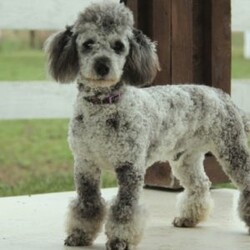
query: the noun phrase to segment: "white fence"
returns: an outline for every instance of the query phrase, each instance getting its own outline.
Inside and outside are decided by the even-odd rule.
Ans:
[[[231,0],[232,6],[232,31],[243,31],[244,33],[244,52],[245,58],[246,58],[250,59],[250,11],[250,0]]]
[[[106,1],[104,0],[0,0],[0,29],[35,29],[39,30],[44,29],[59,29],[63,28],[65,24],[71,24],[75,19],[77,13],[84,9],[90,2]],[[231,0],[232,4],[232,31],[250,31],[250,0]],[[119,0],[111,0],[115,2]]]
[[[55,30],[64,28],[65,24],[71,25],[79,12],[83,10],[86,6],[92,2],[105,1],[105,0],[40,0],[0,0],[0,29],[20,29],[43,30]],[[244,51],[245,57],[250,59],[250,0],[231,0],[232,6],[232,31],[244,31]],[[115,2],[119,0],[111,0]]]
[[[0,0],[0,29],[19,29],[42,30],[52,30],[61,29],[65,27],[66,24],[71,25],[75,21],[77,14],[81,11],[88,5],[93,2],[104,1],[106,0]],[[111,0],[114,1],[119,1],[117,0]]]
[[[104,1],[106,0],[0,0],[0,29],[19,29],[42,30],[54,30],[63,29],[67,25],[71,25],[74,21],[78,13],[83,10],[86,6],[92,2]],[[232,10],[232,31],[244,31],[244,51],[245,57],[250,58],[250,0],[231,0]],[[115,2],[119,0],[111,0]]]

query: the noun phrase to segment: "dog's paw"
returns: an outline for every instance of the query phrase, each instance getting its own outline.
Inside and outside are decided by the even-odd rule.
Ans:
[[[77,229],[75,230],[74,230],[72,234],[71,234],[65,239],[64,244],[64,245],[69,246],[88,246],[92,245],[92,239],[84,232],[81,230]]]
[[[195,227],[197,223],[197,222],[192,219],[189,218],[177,217],[173,220],[173,225],[176,227]]]
[[[130,250],[134,249],[129,245],[129,243],[124,240],[118,239],[112,239],[114,240],[109,240],[106,244],[106,250]]]

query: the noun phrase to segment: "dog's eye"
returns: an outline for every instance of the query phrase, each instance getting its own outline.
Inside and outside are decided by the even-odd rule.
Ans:
[[[93,41],[95,40],[90,39],[86,41],[83,43],[83,49],[84,51],[88,51],[91,50],[95,42]]]
[[[112,47],[114,51],[118,54],[119,54],[124,51],[125,46],[124,45],[121,41],[116,41]]]

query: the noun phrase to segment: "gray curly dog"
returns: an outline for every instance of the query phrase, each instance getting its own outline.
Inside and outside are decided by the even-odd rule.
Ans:
[[[107,239],[106,248],[114,250],[127,250],[134,249],[141,239],[145,218],[145,211],[140,204],[140,196],[146,167],[157,161],[169,161],[173,172],[185,189],[180,195],[178,201],[178,213],[172,224],[177,227],[193,227],[206,218],[212,206],[210,194],[210,182],[204,171],[203,162],[205,153],[212,152],[216,157],[226,173],[240,190],[239,215],[249,229],[250,225],[250,156],[247,144],[247,133],[250,129],[248,117],[232,103],[228,95],[217,89],[196,85],[159,86],[144,88],[138,87],[151,83],[159,69],[159,65],[154,43],[141,32],[133,27],[133,17],[131,11],[122,4],[111,1],[93,4],[79,15],[75,23],[64,30],[51,36],[46,43],[49,65],[49,73],[57,81],[63,83],[77,81],[79,91],[76,100],[73,117],[70,123],[68,141],[74,156],[74,166],[77,197],[70,205],[67,223],[67,237],[64,243],[69,246],[86,246],[92,244],[107,217],[105,228]],[[108,213],[100,191],[101,169],[105,167],[111,167],[116,171],[119,187],[118,194],[113,200]]]

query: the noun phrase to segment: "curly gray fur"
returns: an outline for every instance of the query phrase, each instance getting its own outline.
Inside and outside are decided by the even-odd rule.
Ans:
[[[225,171],[239,188],[241,192],[239,211],[241,217],[250,227],[250,158],[246,134],[249,130],[249,117],[235,106],[228,95],[216,89],[204,86],[190,85],[160,86],[141,89],[130,85],[141,86],[151,82],[154,78],[159,66],[154,43],[139,31],[134,29],[132,13],[122,4],[106,1],[100,4],[94,4],[81,13],[73,26],[51,37],[45,46],[49,57],[49,72],[58,82],[69,82],[77,79],[79,90],[69,130],[69,144],[74,156],[75,166],[75,179],[78,197],[71,203],[68,220],[66,245],[91,245],[103,225],[106,212],[105,204],[100,195],[100,172],[105,166],[112,167],[116,172],[119,185],[119,190],[108,214],[105,230],[108,238],[107,249],[131,249],[138,244],[142,235],[145,219],[144,211],[139,201],[146,167],[157,161],[169,161],[175,174],[185,189],[178,201],[178,214],[173,223],[176,227],[192,227],[206,218],[212,205],[209,189],[210,183],[203,169],[204,154],[211,151],[217,158]],[[116,103],[102,104],[100,100],[111,95],[114,91],[119,92],[120,99]],[[94,98],[98,98],[98,104],[90,102]]]

